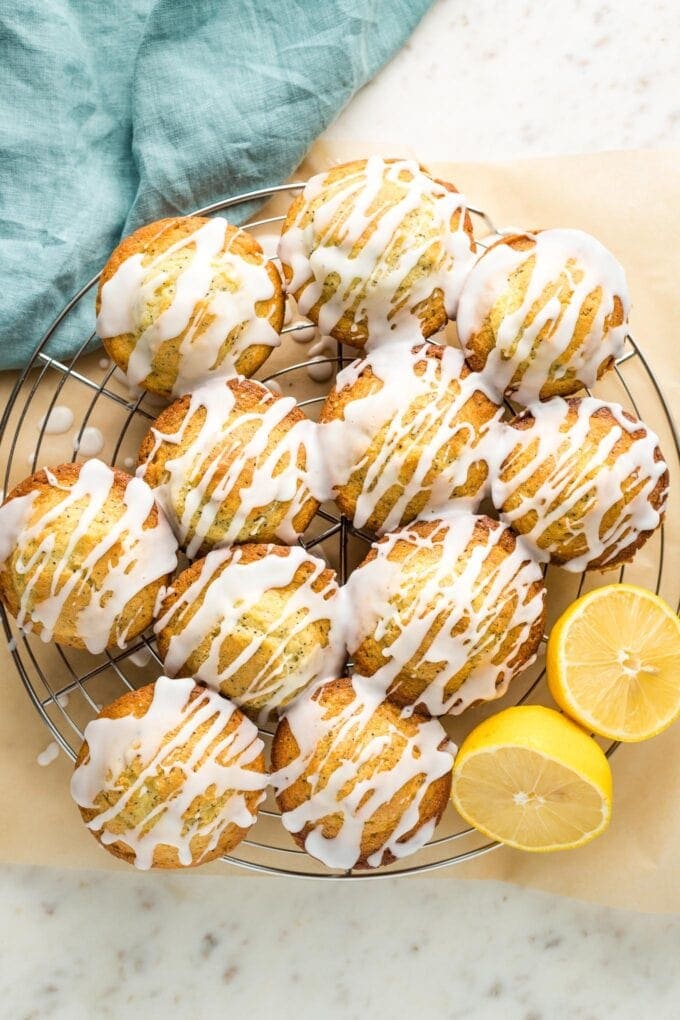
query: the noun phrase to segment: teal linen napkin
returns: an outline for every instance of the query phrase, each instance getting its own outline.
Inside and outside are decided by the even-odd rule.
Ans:
[[[285,181],[311,144],[359,87],[377,71],[408,36],[433,0],[104,0],[6,0],[0,7],[0,224],[2,279],[0,298],[0,368],[22,367],[52,319],[77,289],[98,271],[120,237],[141,223],[168,214],[184,213],[227,196]],[[49,354],[66,359],[82,343],[91,306],[72,318],[51,340]]]

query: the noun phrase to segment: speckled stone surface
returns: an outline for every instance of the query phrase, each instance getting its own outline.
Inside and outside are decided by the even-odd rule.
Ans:
[[[204,1017],[210,1015],[336,1020],[370,1017],[484,1020],[602,1020],[606,1017],[675,1020],[680,1014],[680,919],[631,914],[489,883],[434,878],[349,884],[184,875],[99,874],[6,867],[0,869],[0,1018],[10,1020]],[[402,53],[352,103],[327,133],[327,138],[407,143],[425,159],[490,159],[614,148],[666,147],[680,144],[679,27],[676,3],[476,0],[439,0]]]
[[[287,879],[220,878],[201,876],[78,874],[19,868],[0,876],[0,901],[3,905],[3,940],[0,1015],[15,1020],[109,1017],[184,1018],[224,1015],[258,1020],[276,1016],[284,1020],[424,1017],[433,1020],[553,1020],[676,1019],[680,921],[593,907],[491,883],[413,879],[356,884],[298,882]]]
[[[352,102],[327,133],[327,138],[409,143],[426,160],[483,160],[623,148],[662,148],[680,144],[680,93],[678,71],[678,6],[671,0],[613,0],[513,0],[438,0],[402,51]]]

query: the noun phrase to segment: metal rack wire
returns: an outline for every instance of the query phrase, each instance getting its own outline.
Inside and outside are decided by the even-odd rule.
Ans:
[[[116,466],[129,467],[140,439],[159,411],[149,394],[131,397],[113,365],[104,367],[97,354],[88,353],[96,334],[89,332],[71,359],[64,362],[49,352],[62,330],[87,311],[83,307],[98,283],[98,275],[86,283],[57,316],[19,376],[0,420],[0,440],[7,459],[4,480],[5,492],[41,464],[75,459],[85,428],[107,408],[107,449],[101,456]],[[123,651],[94,656],[41,642],[38,637],[20,634],[13,621],[0,606],[4,631],[19,678],[57,744],[74,760],[82,741],[84,727],[104,703],[159,676],[162,666],[151,634],[144,635]],[[450,807],[431,842],[413,858],[373,872],[329,872],[297,847],[279,821],[275,803],[270,796],[248,838],[225,861],[250,870],[299,877],[370,879],[429,871],[486,854],[498,846],[465,825]],[[624,352],[597,392],[628,407],[659,432],[673,478],[678,476],[680,456],[678,433],[661,386],[635,339],[628,335]],[[343,583],[373,539],[329,506],[323,506],[301,544],[327,558],[336,568]],[[676,603],[680,594],[680,581],[664,570],[664,545],[678,540],[678,513],[672,513],[633,565],[620,568],[616,579],[633,579]],[[502,701],[466,712],[464,718],[445,722],[453,737],[457,738],[488,713],[506,705],[544,698],[544,670],[542,658],[514,682]],[[91,394],[73,437],[46,435],[45,422],[60,398],[77,391]],[[254,200],[275,199],[299,191],[302,183],[250,192],[197,210],[196,215],[211,215]],[[304,359],[260,372],[261,382],[285,384],[293,392],[312,360]],[[323,400],[337,370],[355,354],[337,345],[335,356],[313,358],[315,365],[327,364],[333,369],[325,387],[299,403],[310,414]],[[580,575],[568,579],[567,601],[579,596],[585,587],[612,581],[612,575]],[[271,258],[275,256],[265,232],[285,218],[276,213],[248,224]],[[270,361],[286,359],[290,345],[285,342],[306,326],[293,324],[284,327],[284,345]],[[470,209],[494,235],[496,227],[482,210]],[[28,460],[22,453],[37,427],[37,439]],[[271,728],[260,731],[267,744],[271,739]],[[549,593],[554,572],[551,567],[546,574]],[[618,745],[604,747],[610,755]],[[555,605],[553,616],[564,607]],[[567,580],[562,572],[560,588]]]

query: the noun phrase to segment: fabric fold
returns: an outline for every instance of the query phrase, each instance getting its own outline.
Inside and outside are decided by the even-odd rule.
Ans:
[[[3,296],[0,314],[0,368],[22,367],[50,322],[79,287],[99,270],[120,237],[141,223],[166,215],[181,214],[228,196],[285,181],[313,142],[352,96],[404,42],[432,0],[197,0],[126,0],[125,5],[89,0],[9,0],[0,13],[0,56],[4,100],[0,114],[0,228],[3,240]],[[51,340],[48,353],[64,360],[77,350],[89,329],[90,306],[68,319]],[[236,218],[242,221],[253,209],[240,206]]]

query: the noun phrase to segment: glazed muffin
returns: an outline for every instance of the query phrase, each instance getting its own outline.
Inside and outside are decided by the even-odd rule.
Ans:
[[[536,404],[509,422],[498,441],[491,496],[503,519],[525,538],[537,555],[574,572],[592,569],[607,570],[629,561],[662,521],[670,479],[655,433],[616,404],[589,398],[554,399],[544,404]]]
[[[321,411],[319,437],[329,479],[329,494],[356,526],[380,533],[409,522],[422,513],[453,502],[474,510],[487,493],[489,444],[502,411],[481,376],[470,373],[459,350],[432,344],[400,345],[379,348],[341,372]]]
[[[411,342],[420,334],[428,338],[455,315],[460,287],[475,257],[472,224],[463,198],[451,184],[435,180],[414,161],[373,157],[338,166],[311,178],[288,212],[279,245],[279,254],[288,292],[294,295],[301,313],[318,325],[322,333],[358,348],[399,336]]]
[[[360,680],[347,678],[327,683],[297,699],[277,728],[272,745],[272,778],[283,823],[303,849],[330,868],[377,868],[420,850],[431,837],[448,801],[455,748],[438,721],[415,714],[403,715],[396,706],[381,699]]]
[[[43,640],[100,653],[107,649],[122,648],[151,624],[157,594],[176,567],[177,542],[148,485],[93,458],[82,464],[71,463],[40,471],[26,479],[11,492],[0,510],[0,599],[24,632],[35,632]]]
[[[593,385],[623,352],[630,301],[624,271],[614,257],[597,239],[577,229],[552,229],[508,236],[491,246],[471,270],[462,289],[457,318],[459,339],[471,368],[485,372],[501,393],[524,405],[557,395],[564,396]]]
[[[471,704],[502,696],[511,679],[533,662],[545,628],[545,592],[541,570],[520,539],[508,528],[489,517],[460,512],[441,520],[417,521],[374,544],[364,562],[352,573],[347,586],[347,602],[354,607],[347,640],[356,673],[370,679],[370,684],[400,706],[412,706],[431,715],[458,714]]]
[[[103,709],[87,726],[71,782],[71,794],[88,828],[107,851],[140,869],[189,867],[203,864],[233,849],[243,839],[256,820],[258,808],[264,798],[267,781],[263,749],[256,727],[229,701],[187,679],[159,678],[155,683],[127,693]]]
[[[245,545],[237,548],[212,551],[204,560],[197,561],[175,579],[162,604],[156,628],[158,647],[165,669],[170,675],[190,675],[226,696],[250,714],[268,715],[291,702],[302,690],[318,680],[336,676],[342,668],[345,653],[336,574],[324,562],[301,548],[267,545]]]
[[[148,224],[124,239],[111,256],[102,273],[97,298],[97,332],[108,354],[126,375],[131,386],[140,387],[170,399],[191,391],[196,385],[214,376],[253,375],[279,343],[284,314],[284,298],[277,268],[265,258],[257,241],[245,231],[230,225],[222,217],[174,217]]]
[[[214,547],[243,542],[295,542],[316,513],[318,502],[311,496],[306,469],[311,445],[316,441],[314,429],[291,397],[279,397],[257,381],[241,380],[214,380],[181,398],[164,410],[147,434],[140,448],[137,474],[151,486],[189,557],[204,554]]]

